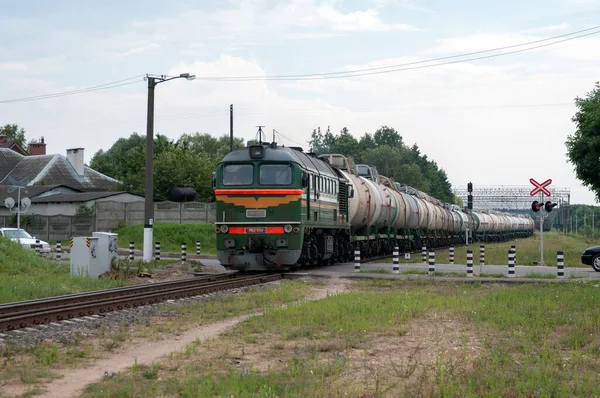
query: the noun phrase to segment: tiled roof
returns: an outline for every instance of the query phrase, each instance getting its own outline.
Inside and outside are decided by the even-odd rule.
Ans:
[[[43,195],[40,197],[47,197],[54,196],[54,194],[65,194],[65,192],[74,193],[80,192],[79,190],[75,190],[70,188],[63,185],[35,185],[26,187],[27,192],[21,191],[21,197],[28,197],[33,200],[36,197]],[[12,197],[16,201],[18,197],[18,193],[16,189],[15,191],[9,192],[10,185],[0,185],[0,206],[3,206],[4,200],[8,197]],[[55,189],[57,193],[49,192]],[[51,196],[42,196],[46,194]]]
[[[57,154],[51,155],[23,156],[9,149],[0,148],[0,185],[8,185],[12,184],[11,178],[19,182],[27,178],[26,185],[65,185],[78,190],[105,190],[113,188],[119,181],[85,166],[83,176],[78,175],[71,163],[65,156]]]
[[[82,193],[59,194],[47,196],[33,198],[31,203],[50,203],[73,202],[86,202],[92,200],[100,199],[127,193],[128,192],[80,192]]]

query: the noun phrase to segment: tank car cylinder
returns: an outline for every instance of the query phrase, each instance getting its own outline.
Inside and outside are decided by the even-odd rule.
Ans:
[[[132,261],[134,260],[134,242],[132,241],[130,241],[129,250],[129,260]]]
[[[467,277],[473,277],[473,254],[471,249],[468,249],[467,252],[466,256],[467,268]]]
[[[394,247],[393,256],[393,273],[399,273],[399,247],[397,246]]]
[[[564,252],[562,251],[558,251],[557,254],[557,274],[558,278],[564,278]]]
[[[434,274],[435,270],[435,253],[434,251],[430,251],[429,254],[429,274],[432,275]]]
[[[515,277],[515,269],[514,254],[511,248],[508,253],[508,277]]]

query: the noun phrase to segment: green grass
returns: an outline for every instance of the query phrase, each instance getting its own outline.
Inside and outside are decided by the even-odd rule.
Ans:
[[[525,278],[540,279],[556,279],[557,277],[557,275],[553,274],[541,273],[535,272],[531,272],[524,275]]]
[[[201,254],[207,254],[212,255],[216,254],[216,235],[212,224],[168,224],[158,223],[153,225],[153,240],[161,243],[161,252],[166,252],[181,253],[181,248],[182,242],[186,241],[187,254],[196,254],[196,242],[198,239],[201,243]],[[120,248],[129,248],[129,243],[133,240],[136,250],[143,250],[143,225],[135,225],[122,227],[113,232],[118,233],[118,242]]]
[[[127,284],[123,281],[106,279],[100,280],[92,278],[70,277],[70,266],[66,264],[57,264],[38,256],[34,251],[24,248],[17,243],[5,238],[0,238],[0,303],[26,300],[60,295],[123,286]]]
[[[380,268],[378,269],[365,270],[361,270],[358,272],[363,273],[372,273],[385,274],[389,274],[392,272],[389,270]]]
[[[434,276],[439,276],[460,277],[466,277],[468,273],[464,272],[450,272],[434,271]],[[426,275],[430,275],[428,270],[416,269],[407,269],[402,271],[402,274]]]
[[[88,396],[225,396],[246,397],[263,396],[348,396],[352,397],[415,396],[510,396],[597,396],[600,388],[597,365],[600,360],[600,308],[597,304],[600,294],[596,283],[513,285],[469,285],[450,283],[432,285],[413,281],[374,280],[357,283],[358,291],[331,296],[323,300],[291,305],[284,309],[267,310],[264,316],[254,317],[227,332],[220,340],[193,345],[181,362],[169,360],[93,386],[88,389]],[[413,321],[428,318],[432,329],[451,319],[466,327],[450,345],[422,347],[433,351],[433,358],[423,378],[407,378],[400,383],[396,365],[370,351],[381,338],[400,339],[407,334]],[[418,329],[406,341],[444,338],[446,333],[435,334],[434,330]],[[257,368],[256,351],[275,361],[272,366]],[[252,360],[244,360],[244,350],[257,347]],[[386,346],[388,350],[400,349],[401,340],[390,340],[398,343]],[[475,356],[468,354],[476,340],[480,341],[474,349]],[[197,352],[202,344],[207,352]],[[452,350],[461,343],[466,347]]]

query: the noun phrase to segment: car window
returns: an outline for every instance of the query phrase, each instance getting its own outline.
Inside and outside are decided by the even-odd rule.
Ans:
[[[32,238],[32,236],[24,230],[5,230],[5,236],[12,239],[13,238]]]
[[[292,182],[292,164],[264,164],[260,166],[260,181],[259,179],[261,185],[290,185]]]
[[[222,179],[223,185],[251,185],[253,182],[253,165],[244,164],[242,165],[226,165],[223,169],[222,175]]]

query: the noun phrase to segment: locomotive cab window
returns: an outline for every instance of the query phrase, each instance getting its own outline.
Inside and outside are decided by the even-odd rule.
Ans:
[[[251,185],[253,182],[253,166],[248,164],[243,164],[239,165],[235,164],[231,164],[223,167],[222,172],[222,183],[229,186],[234,185]]]
[[[264,164],[260,166],[260,174],[259,181],[261,185],[288,185],[292,184],[292,174],[293,170],[291,164]]]

